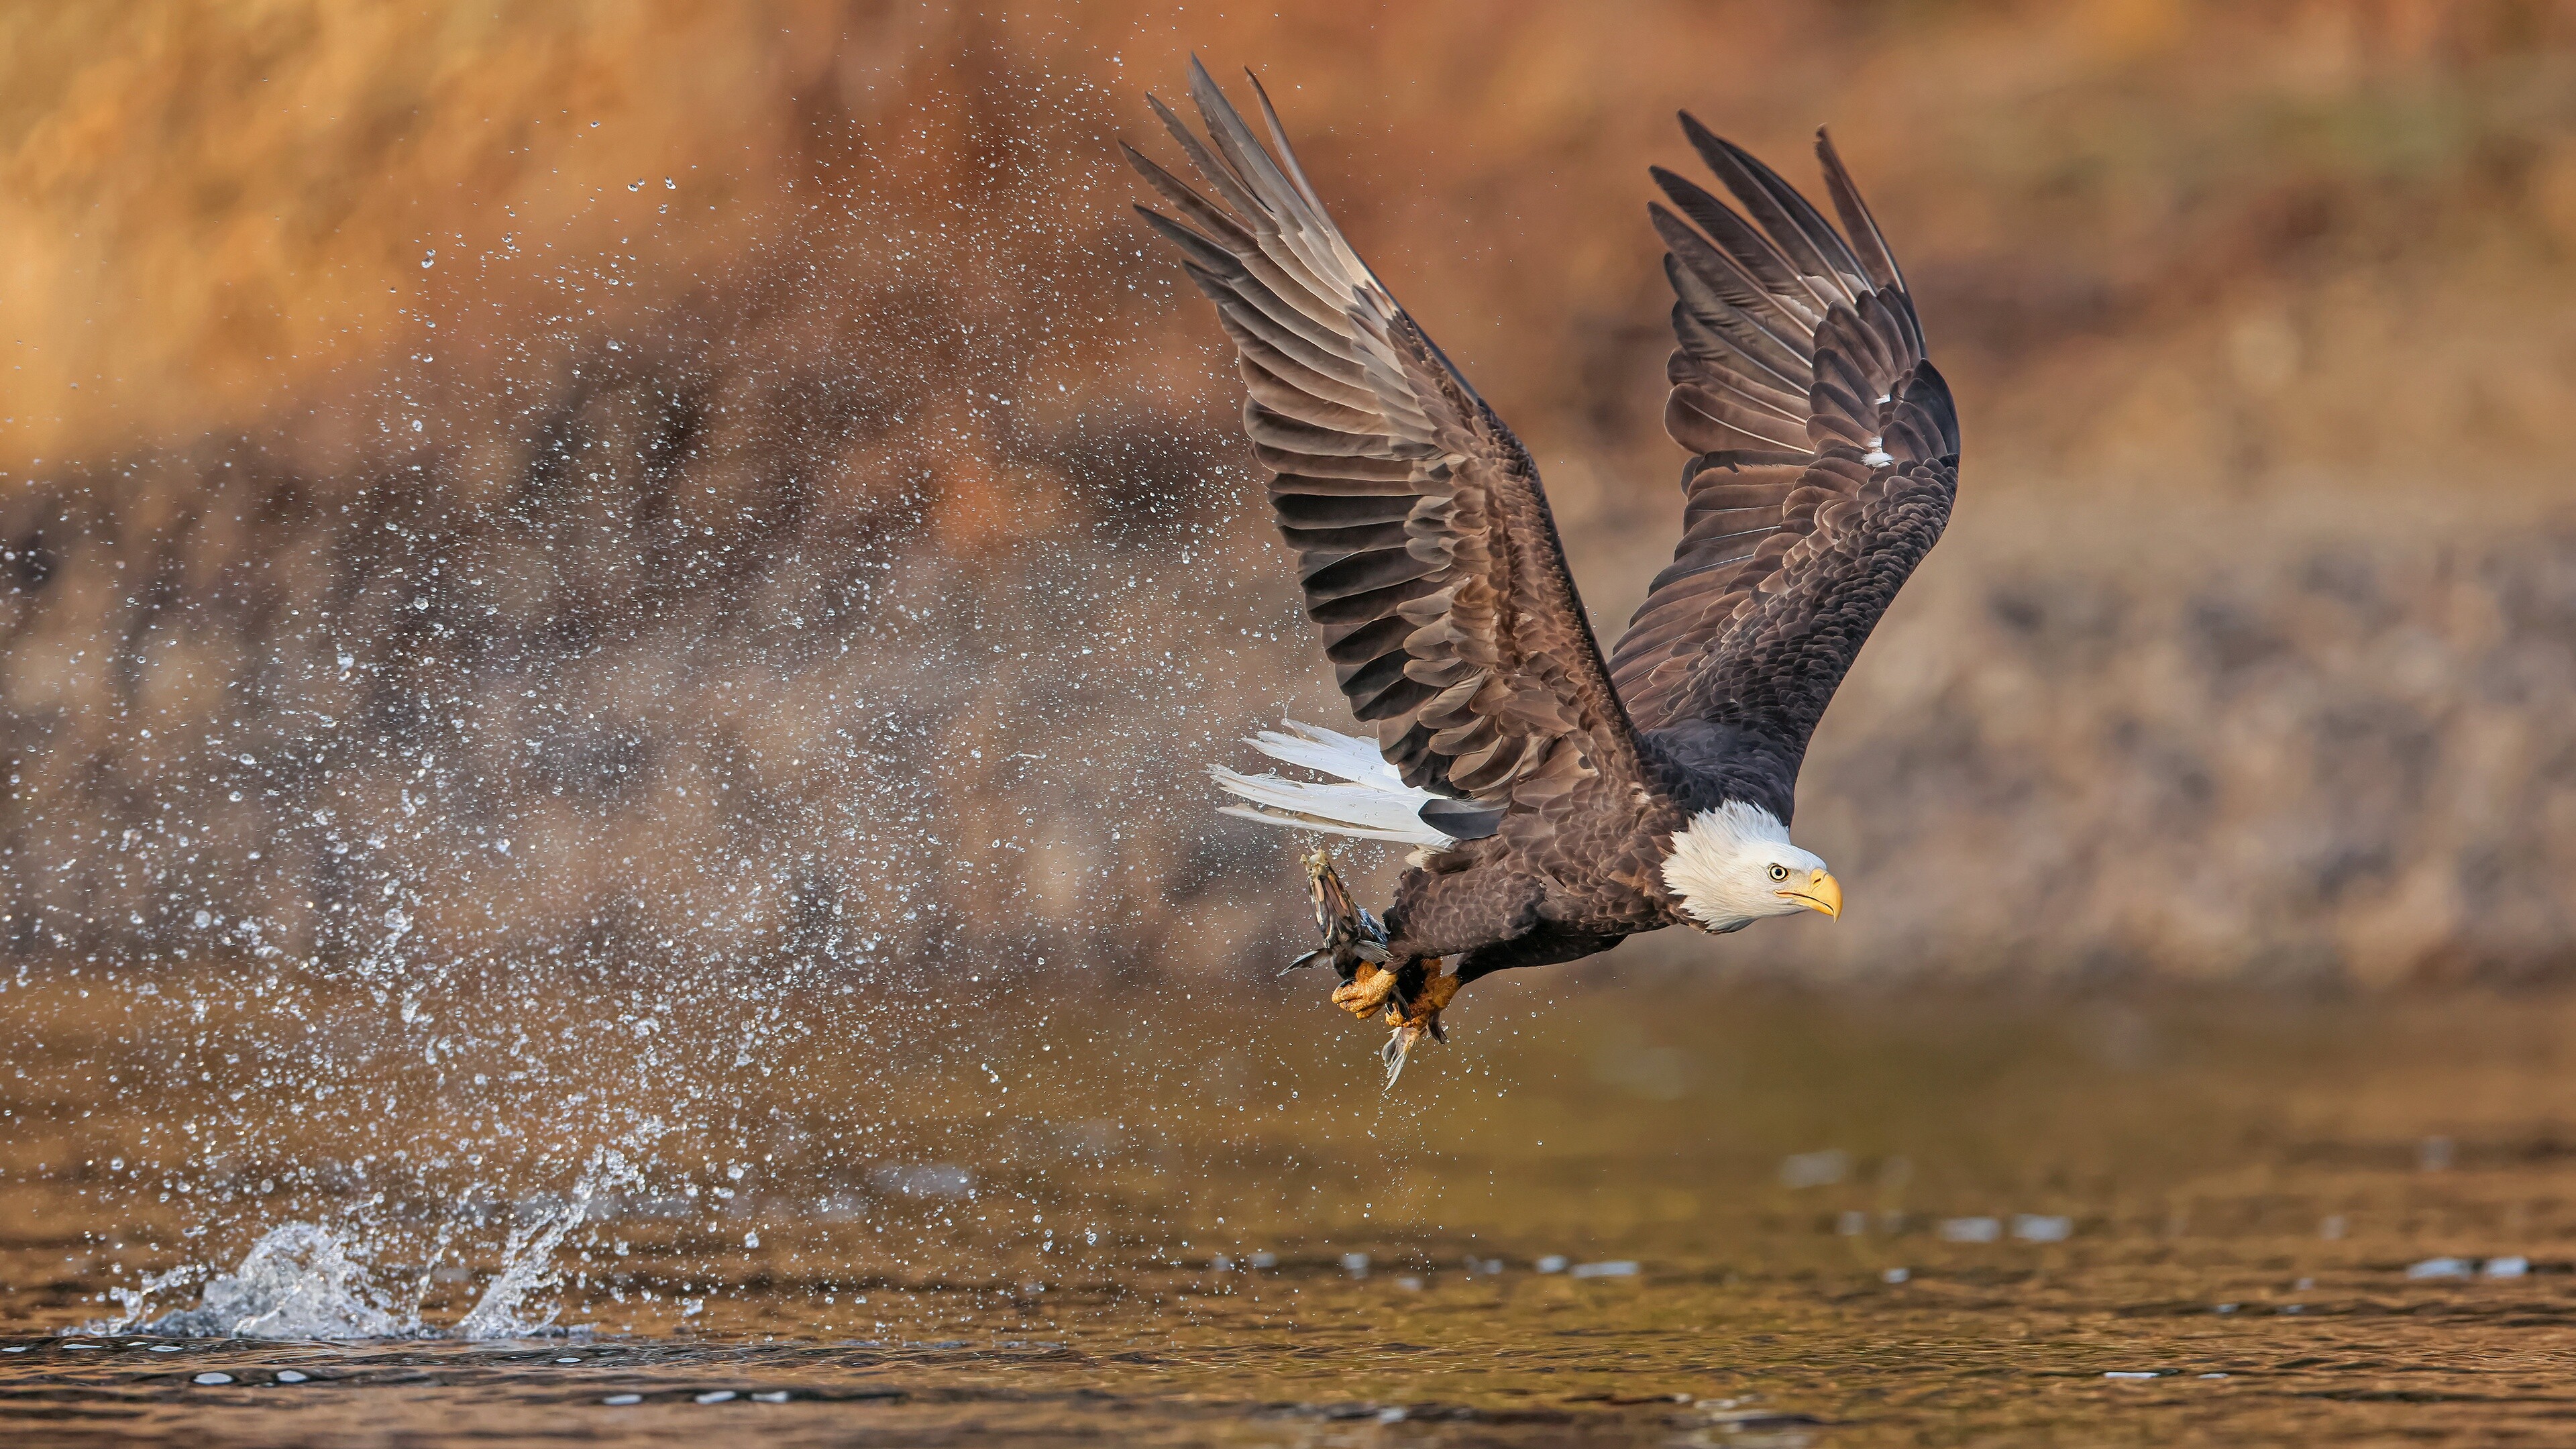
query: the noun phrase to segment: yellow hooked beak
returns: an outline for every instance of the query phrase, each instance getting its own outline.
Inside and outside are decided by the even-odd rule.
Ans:
[[[1812,872],[1808,881],[1801,886],[1785,887],[1774,893],[1780,897],[1833,918],[1838,918],[1842,907],[1842,893],[1839,883],[1825,870],[1819,869]]]

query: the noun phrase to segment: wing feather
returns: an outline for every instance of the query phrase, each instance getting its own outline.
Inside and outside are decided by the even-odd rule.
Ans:
[[[1129,149],[1130,161],[1175,215],[1139,208],[1217,307],[1247,387],[1243,415],[1284,539],[1297,553],[1305,603],[1355,716],[1375,723],[1381,752],[1408,786],[1494,804],[1556,799],[1581,776],[1642,777],[1634,737],[1573,588],[1536,472],[1521,446],[1347,243],[1288,144],[1271,101],[1254,81],[1267,146],[1194,58],[1188,84],[1204,135],[1158,101],[1152,104],[1206,190]],[[1803,446],[1809,362],[1778,339],[1811,335],[1812,321],[1786,312],[1707,346],[1712,353],[1759,355],[1758,377],[1700,398],[1709,415],[1754,421],[1749,447]],[[1718,270],[1712,290],[1754,297],[1737,264],[1711,249],[1696,261]]]
[[[1652,175],[1674,208],[1650,207],[1676,297],[1667,431],[1696,455],[1684,472],[1685,521],[1671,566],[1658,575],[1612,656],[1612,676],[1634,723],[1648,741],[1709,740],[1724,790],[1789,818],[1797,766],[1818,717],[1890,599],[1939,535],[1955,492],[1959,428],[1947,385],[1926,358],[1920,322],[1891,249],[1825,135],[1817,151],[1841,230],[1762,162],[1683,115],[1685,135],[1737,206],[1660,167]]]
[[[1866,275],[1844,241],[1798,192],[1749,153],[1709,131],[1685,112],[1682,125],[1693,147],[1738,200],[1820,303],[1828,308],[1837,302],[1848,303],[1869,286]]]

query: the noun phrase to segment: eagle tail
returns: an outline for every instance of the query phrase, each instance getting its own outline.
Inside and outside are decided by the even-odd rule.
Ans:
[[[1405,785],[1372,742],[1294,721],[1284,721],[1285,731],[1263,731],[1248,742],[1267,756],[1336,779],[1299,781],[1276,774],[1247,775],[1216,765],[1209,771],[1222,790],[1248,803],[1223,805],[1218,813],[1322,833],[1441,849],[1456,844],[1455,838],[1424,821],[1423,807],[1448,801],[1443,797]]]

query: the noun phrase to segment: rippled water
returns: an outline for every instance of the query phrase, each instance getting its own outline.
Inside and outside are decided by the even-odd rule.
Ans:
[[[494,1152],[474,1193],[367,1158],[367,1134],[439,1131],[435,1123],[342,1117],[264,1139],[276,1156],[134,1169],[170,1125],[210,1118],[240,1083],[163,1069],[174,1057],[68,982],[13,990],[0,1245],[0,1433],[23,1443],[445,1443],[472,1440],[949,1443],[1113,1437],[1126,1443],[1786,1443],[2563,1442],[2576,1418],[2576,998],[2475,996],[2357,1002],[2235,997],[2023,1001],[1968,995],[1851,999],[1534,979],[1469,993],[1455,1043],[1418,1061],[1394,1099],[1377,1096],[1372,1043],[1308,998],[1144,990],[997,1002],[900,1075],[911,1097],[834,1108],[828,1081],[729,1104],[755,1132],[727,1159],[663,1136],[652,1160]]]

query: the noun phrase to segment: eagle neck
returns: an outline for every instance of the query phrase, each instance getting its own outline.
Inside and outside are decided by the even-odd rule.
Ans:
[[[1639,737],[1642,755],[1659,788],[1686,816],[1722,809],[1732,802],[1757,807],[1786,827],[1793,820],[1795,783],[1804,751],[1766,734],[1706,720],[1686,720],[1665,728],[1643,732]]]

